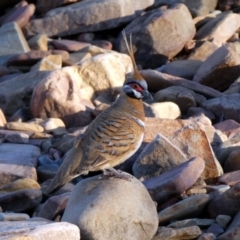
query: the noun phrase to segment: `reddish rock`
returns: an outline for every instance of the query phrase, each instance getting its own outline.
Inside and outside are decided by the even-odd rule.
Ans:
[[[69,58],[69,56],[68,52],[61,50],[39,51],[41,50],[32,50],[30,51],[22,54],[16,55],[10,58],[7,63],[8,66],[31,66],[35,64],[41,60],[45,57],[51,55],[60,55],[62,56],[62,60],[65,61]]]
[[[89,43],[81,42],[69,40],[54,40],[50,42],[52,43],[51,44],[57,49],[66,51],[71,52],[75,52],[80,50],[86,47],[92,45]]]
[[[226,184],[230,186],[232,186],[239,182],[240,182],[240,170],[236,171],[235,171],[228,173],[226,173],[219,177],[218,182],[221,183]]]
[[[63,212],[66,207],[70,194],[70,192],[59,195],[50,197],[43,205],[40,211],[37,216],[40,217],[50,220],[54,220],[55,217]]]
[[[238,150],[231,152],[231,153],[226,161],[224,165],[224,171],[225,173],[240,170],[240,150]]]
[[[239,199],[240,197],[240,183],[238,182],[228,190],[224,192],[220,195],[218,195],[209,203],[208,208],[208,214],[209,212],[211,218],[215,218],[216,216],[221,214],[226,215],[228,215],[232,217],[239,211],[240,211]]]
[[[229,120],[225,120],[215,124],[214,125],[215,128],[220,130],[221,131],[227,136],[230,138],[234,135],[236,134],[236,132],[240,131],[240,123],[237,122],[232,119],[227,119]]]
[[[9,15],[3,20],[2,25],[3,25],[9,22],[16,22],[19,26],[21,28],[25,27],[28,24],[29,20],[34,13],[35,11],[35,5],[33,4],[27,4],[29,5],[19,7],[15,7],[11,12],[11,14],[7,14]]]
[[[187,190],[195,183],[203,171],[205,166],[203,159],[196,157],[173,168],[163,173],[156,177],[151,178],[144,181],[143,183],[148,190],[150,194],[154,201],[161,203],[168,200],[173,197],[178,195]]]
[[[107,50],[112,50],[113,47],[111,42],[104,40],[98,40],[98,41],[96,40],[94,41],[89,42],[91,43],[91,44]]]

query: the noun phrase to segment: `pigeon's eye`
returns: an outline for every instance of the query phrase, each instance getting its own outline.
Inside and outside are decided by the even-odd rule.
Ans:
[[[144,91],[143,90],[141,86],[135,83],[133,83],[129,85],[131,86],[131,87],[136,90],[140,92]]]

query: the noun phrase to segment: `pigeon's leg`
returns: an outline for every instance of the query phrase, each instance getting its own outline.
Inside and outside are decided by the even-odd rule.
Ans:
[[[117,170],[113,168],[111,168],[103,170],[103,175],[111,177],[114,177],[122,179],[129,181],[131,181],[129,180],[133,177],[132,176],[125,173],[119,170]]]

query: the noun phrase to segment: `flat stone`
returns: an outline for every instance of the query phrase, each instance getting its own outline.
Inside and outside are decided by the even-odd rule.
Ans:
[[[3,127],[7,122],[4,114],[1,108],[0,109],[0,127]]]
[[[2,24],[3,25],[10,22],[16,22],[19,26],[21,28],[25,27],[29,21],[29,20],[34,13],[35,11],[35,5],[33,4],[28,4],[24,6],[14,7],[16,8],[12,9],[11,14],[8,14],[6,18],[4,20]]]
[[[200,228],[196,226],[190,226],[192,227],[187,227],[176,229],[171,228],[167,227],[159,227],[157,232],[153,239],[151,240],[161,240],[166,239],[171,240],[190,239],[196,239],[202,232]]]
[[[78,227],[72,224],[66,222],[58,223],[52,223],[45,220],[39,221],[34,221],[20,221],[4,222],[0,224],[0,238],[8,240],[19,239],[40,240],[42,239],[47,240],[54,240],[52,239],[64,240],[68,239],[75,240],[80,240],[80,231]]]
[[[64,62],[65,65],[68,66],[78,65],[79,64],[83,61],[92,57],[93,56],[89,53],[79,51],[79,52],[70,53],[69,55],[69,59],[65,61]]]
[[[155,2],[152,0],[142,1],[137,4],[134,0],[128,1],[108,0],[100,1],[95,0],[88,2],[80,2],[63,7],[54,9],[46,14],[44,18],[40,19],[34,19],[26,26],[25,33],[27,37],[35,35],[35,34],[44,32],[48,36],[64,36],[87,32],[93,32],[102,30],[111,29],[117,27],[134,19],[144,11],[144,9],[152,5]]]
[[[228,173],[226,173],[219,177],[218,182],[221,183],[226,184],[230,186],[232,186],[239,182],[240,182],[240,170],[236,171],[235,171]]]
[[[23,212],[32,209],[38,205],[41,202],[42,198],[42,191],[38,189],[23,189],[25,190],[20,190],[8,193],[6,193],[0,194],[0,204],[3,211]]]
[[[204,169],[205,165],[203,159],[199,158],[200,157],[196,157],[188,161],[178,165],[174,167],[170,170],[166,171],[158,176],[148,179],[143,182],[144,186],[146,187],[154,201],[159,202],[165,202],[171,198],[176,196],[182,193],[191,187],[197,180],[200,176]]]
[[[81,42],[69,40],[54,40],[50,42],[52,43],[51,44],[57,49],[66,51],[71,52],[75,52],[80,50],[92,44],[89,43]]]
[[[163,73],[188,79],[192,80],[194,76],[198,69],[202,63],[202,61],[196,60],[176,60],[166,64],[163,69]]]
[[[194,218],[192,219],[187,219],[179,221],[176,221],[167,225],[167,227],[172,228],[182,228],[194,226],[198,226],[203,228],[209,226],[215,222],[215,220],[213,219],[204,219],[198,218]]]
[[[237,122],[231,119],[227,119],[229,120],[225,120],[217,123],[213,125],[215,128],[221,131],[225,134],[230,138],[235,134],[236,134],[237,131],[240,131],[240,123]]]
[[[29,134],[19,131],[2,130],[0,128],[0,137],[1,141],[5,142],[14,143],[25,143],[25,144],[29,142]]]
[[[165,223],[170,221],[188,217],[190,216],[195,217],[197,217],[207,205],[210,202],[211,198],[208,194],[197,194],[199,195],[194,195],[187,198],[159,212],[158,217],[159,215],[159,224],[165,224]]]
[[[190,81],[186,79],[173,76],[167,74],[161,73],[155,70],[143,70],[142,69],[141,74],[148,84],[148,87],[149,91],[157,92],[158,91],[171,86],[181,86],[189,89],[204,96],[209,97],[219,97],[222,93],[214,89],[203,85],[196,82]]]
[[[236,80],[240,73],[240,58],[239,54],[240,50],[240,42],[235,42],[233,43],[229,43],[220,47],[205,60],[199,68],[194,77],[193,81],[213,88],[220,91],[224,91]]]
[[[37,165],[37,158],[41,155],[40,150],[38,147],[30,145],[24,144],[19,144],[5,143],[0,145],[0,166],[1,186],[2,186],[20,178],[28,178],[32,179],[37,180],[36,169],[35,169]]]
[[[228,190],[221,194],[217,196],[212,200],[208,206],[208,212],[212,218],[214,218],[219,215],[221,215],[219,214],[228,215],[232,217],[239,211],[240,211],[239,201],[240,189],[240,183],[237,183]]]
[[[173,168],[182,163],[187,161],[187,159],[181,151],[165,137],[159,133],[153,141],[148,144],[138,157],[133,166],[133,170],[134,176],[141,180],[145,180],[155,176],[157,176]]]
[[[40,217],[50,220],[54,220],[57,215],[62,213],[65,209],[70,195],[70,192],[69,192],[55,196],[50,197],[43,205],[37,216]]]
[[[65,51],[61,50],[51,50],[47,51],[37,50],[33,50],[29,51],[27,53],[17,54],[8,59],[7,64],[9,66],[13,66],[17,67],[24,66],[31,66],[35,64],[44,58],[50,55],[60,55],[62,56],[62,60],[63,62],[68,60],[69,56],[69,53]]]

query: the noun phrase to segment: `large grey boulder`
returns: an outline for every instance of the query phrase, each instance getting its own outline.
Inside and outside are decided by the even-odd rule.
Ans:
[[[62,221],[73,223],[80,228],[81,236],[81,240],[118,240],[123,239],[140,240],[151,240],[157,231],[158,223],[158,219],[156,207],[145,187],[144,187],[140,181],[133,177],[128,181],[124,179],[94,176],[81,181],[77,184],[71,194],[63,216]]]

